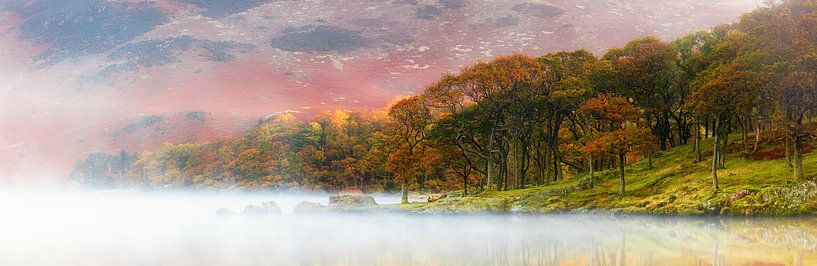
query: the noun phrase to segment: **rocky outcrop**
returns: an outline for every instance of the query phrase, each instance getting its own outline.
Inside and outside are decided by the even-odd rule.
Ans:
[[[298,204],[294,208],[293,212],[297,214],[306,214],[323,213],[327,211],[327,206],[321,204],[312,202],[303,201]]]
[[[728,195],[721,195],[702,204],[702,208],[709,214],[744,215],[748,216],[755,215],[800,215],[816,213],[817,207],[817,183],[811,181],[807,181],[800,184],[786,187],[756,188],[751,187],[738,190]]]
[[[329,211],[348,212],[361,212],[368,211],[377,207],[378,206],[376,202],[372,196],[362,195],[334,195],[330,197],[328,209]]]
[[[407,211],[414,213],[433,214],[458,214],[481,213],[506,213],[511,210],[512,200],[501,198],[466,197],[446,197],[431,203],[418,205]]]
[[[226,207],[224,208],[219,209],[216,211],[216,215],[220,217],[230,217],[235,215],[236,213],[231,209]]]
[[[447,197],[447,194],[431,194],[427,196],[427,202],[434,202]]]
[[[268,202],[264,202],[261,206],[254,205],[250,205],[246,206],[244,210],[242,211],[241,215],[246,216],[272,215],[281,215],[281,210],[278,204],[272,200]]]

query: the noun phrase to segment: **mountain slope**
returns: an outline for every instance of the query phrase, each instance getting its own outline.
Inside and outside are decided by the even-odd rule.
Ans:
[[[229,135],[241,135],[257,120],[271,113],[293,110],[305,119],[325,110],[346,109],[361,111],[380,109],[395,98],[415,93],[447,71],[456,71],[459,66],[517,51],[538,55],[560,50],[587,49],[598,53],[646,34],[666,39],[734,20],[742,13],[751,10],[761,0],[613,1],[565,0],[545,2],[514,0],[492,1],[442,0],[343,1],[219,0],[73,0],[10,0],[0,3],[0,162],[4,176],[65,176],[75,159],[97,150],[113,152],[126,148],[158,149],[157,143],[182,139],[197,142],[211,141],[225,134],[200,135],[192,128],[166,134],[155,134],[141,143],[110,141],[120,127],[143,115],[169,117],[181,113],[202,111],[212,113],[212,128]]]

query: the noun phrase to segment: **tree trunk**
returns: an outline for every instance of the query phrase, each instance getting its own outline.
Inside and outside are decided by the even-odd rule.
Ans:
[[[708,138],[710,135],[709,136],[710,130],[710,125],[708,117],[706,120],[705,118],[704,125],[705,125],[704,138]]]
[[[701,154],[700,144],[701,142],[700,122],[700,118],[696,118],[695,129],[695,135],[694,150],[696,158],[695,161],[697,163],[702,161]]]
[[[464,187],[463,192],[463,196],[467,196],[468,194],[468,174],[464,175],[463,180]]]
[[[502,159],[502,182],[503,186],[502,190],[505,191],[509,190],[508,189],[508,185],[510,184],[511,180],[509,174],[508,163],[510,160],[510,155],[508,151],[511,147],[505,147],[504,143],[502,148],[501,148],[499,152]]]
[[[802,153],[802,139],[800,136],[799,132],[795,132],[794,137],[794,175],[797,180],[803,180],[804,178],[803,168],[802,161],[803,154]]]
[[[551,155],[552,151],[550,143],[550,140],[548,140],[545,149],[544,161],[545,167],[545,180],[544,178],[545,183],[549,182],[550,181],[552,168],[551,167]]]
[[[677,130],[679,145],[684,145],[688,143],[689,135],[689,130],[687,121],[683,118],[681,114],[680,114],[676,117],[672,117],[675,121],[677,126]]]
[[[513,147],[513,151],[514,177],[514,186],[512,187],[519,188],[520,176],[520,167],[519,162],[520,164],[519,153],[519,149],[517,144],[516,143]]]
[[[557,113],[555,118],[551,138],[552,136],[552,144],[553,160],[554,181],[562,180],[561,161],[558,140],[558,135],[560,128],[562,119],[561,114]]]
[[[761,132],[762,118],[758,117],[758,121],[755,128],[756,128],[755,141],[754,145],[753,146],[752,153],[756,152],[758,148],[760,142],[761,136]]]
[[[401,204],[407,204],[409,203],[408,199],[408,195],[407,180],[404,180],[402,184],[401,185],[401,193],[402,195],[401,200]]]
[[[744,148],[745,153],[749,154],[750,150],[749,149],[747,135],[748,137],[749,123],[750,118],[747,114],[747,117],[741,121],[741,136]]]
[[[535,142],[534,150],[532,158],[533,161],[535,166],[534,169],[534,182],[539,183],[540,183],[542,177],[541,156],[542,153],[538,143],[539,142]]]
[[[662,130],[664,133],[665,137],[669,143],[669,145],[667,148],[676,146],[675,139],[672,135],[672,131],[670,123],[670,115],[668,111],[664,111],[663,113],[663,117],[664,123],[663,122],[664,129]],[[681,136],[679,136],[680,140]]]
[[[653,153],[652,151],[648,151],[648,169],[653,169]]]
[[[488,152],[487,161],[487,167],[486,190],[490,191],[490,190],[494,189],[492,187],[492,178],[493,150],[493,143],[494,133],[492,129],[489,140],[489,144],[487,148]]]
[[[518,181],[519,188],[526,188],[527,178],[528,178],[527,174],[530,168],[531,157],[530,154],[530,146],[529,141],[524,141],[521,145],[521,154],[520,171],[520,175]]]
[[[548,173],[547,153],[548,147],[547,149],[546,144],[543,148],[540,142],[537,146],[537,168],[539,168],[537,180],[538,184],[545,184]]]
[[[508,178],[507,174],[508,170],[508,155],[505,151],[504,145],[506,144],[498,141],[499,146],[498,151],[497,166],[499,167],[498,178],[497,183],[499,191],[507,190],[507,186]],[[503,136],[497,136],[500,138]]]
[[[619,191],[620,197],[623,197],[625,193],[625,179],[624,174],[625,154],[623,153],[619,153],[619,169],[620,185],[620,189]]]
[[[589,156],[589,170],[590,180],[589,180],[591,187],[594,186],[595,177],[594,174],[595,176],[593,161],[594,163],[593,155]]]
[[[711,168],[712,176],[713,188],[716,193],[718,189],[718,178],[717,174],[718,166],[720,145],[719,136],[719,119],[716,119],[713,133],[714,139],[713,155]]]
[[[501,165],[502,167],[500,171],[502,180],[503,181],[501,185],[504,186],[500,189],[503,191],[507,191],[508,189],[508,184],[509,180],[508,173],[507,160],[507,156],[503,156],[505,159],[504,163]]]
[[[503,152],[501,146],[498,152],[497,160],[496,164],[498,168],[498,175],[496,181],[498,191],[502,191],[505,190],[507,179],[507,156]]]
[[[463,167],[464,172],[463,177],[463,185],[464,183],[463,192],[463,196],[467,196],[468,192],[468,177],[471,169],[470,168],[467,164]]]
[[[478,181],[478,191],[484,191],[485,187],[485,180],[482,178],[481,177]]]

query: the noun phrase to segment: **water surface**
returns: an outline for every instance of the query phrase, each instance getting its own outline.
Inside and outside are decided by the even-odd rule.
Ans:
[[[0,265],[464,265],[817,265],[817,220],[810,218],[721,219],[591,215],[485,215],[461,216],[373,215],[294,215],[291,209],[302,200],[326,203],[328,195],[176,193],[147,193],[118,191],[102,193],[75,192],[71,193],[3,191],[0,195]],[[225,206],[239,212],[248,204],[257,204],[270,200],[276,200],[285,212],[279,217],[217,217],[214,211]],[[378,203],[395,203],[396,197],[377,197]]]

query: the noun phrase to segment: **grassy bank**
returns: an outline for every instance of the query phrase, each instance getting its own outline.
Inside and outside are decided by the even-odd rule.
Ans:
[[[812,181],[796,180],[787,166],[784,158],[758,158],[757,153],[751,156],[744,152],[738,136],[732,136],[737,140],[729,145],[725,168],[719,171],[720,190],[713,194],[710,169],[711,157],[704,156],[703,161],[696,163],[692,144],[686,145],[655,154],[653,168],[649,169],[646,160],[626,165],[625,173],[626,183],[626,194],[623,198],[618,195],[619,181],[615,169],[597,173],[597,181],[593,187],[579,186],[587,175],[578,175],[544,185],[509,191],[489,191],[466,197],[448,197],[435,202],[402,205],[404,211],[420,213],[464,213],[487,212],[545,213],[558,212],[612,212],[681,215],[800,215],[817,213],[817,186]],[[817,156],[814,152],[803,155],[804,172],[811,178],[817,171]],[[760,147],[759,153],[774,153],[780,149],[778,145],[768,144]],[[711,154],[712,139],[702,141],[703,155]]]

